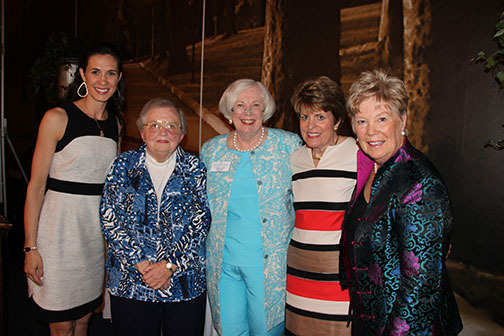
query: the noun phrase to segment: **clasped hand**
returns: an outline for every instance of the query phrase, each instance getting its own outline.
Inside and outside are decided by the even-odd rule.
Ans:
[[[166,261],[163,260],[156,263],[154,263],[148,260],[145,260],[135,265],[138,271],[142,274],[142,278],[147,285],[155,290],[159,289],[164,290],[168,289],[170,285],[172,273],[170,270],[166,268]],[[179,268],[174,265],[175,269]]]

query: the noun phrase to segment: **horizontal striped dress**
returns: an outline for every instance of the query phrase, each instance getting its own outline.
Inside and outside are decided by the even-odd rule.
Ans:
[[[317,167],[313,163],[311,149],[305,146],[293,153],[290,158],[293,181],[294,207],[296,211],[295,225],[288,251],[287,266],[286,335],[350,335],[350,328],[347,328],[347,317],[349,310],[349,295],[347,291],[342,291],[339,282],[340,277],[338,263],[342,220],[356,182],[356,155],[358,148],[353,138],[348,138],[341,143],[326,149]]]

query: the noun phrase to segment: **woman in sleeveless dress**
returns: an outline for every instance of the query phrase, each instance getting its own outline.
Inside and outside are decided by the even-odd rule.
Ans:
[[[74,85],[77,89],[73,90],[80,98],[65,106],[48,110],[41,122],[32,163],[31,177],[27,191],[24,219],[25,237],[25,262],[24,269],[28,279],[28,290],[34,312],[38,319],[49,324],[51,335],[86,335],[88,324],[92,311],[101,305],[104,275],[104,244],[99,221],[99,203],[107,171],[118,152],[121,123],[119,118],[124,102],[119,90],[122,62],[116,49],[106,42],[90,47],[80,60],[78,77]]]
[[[296,215],[294,228],[287,255],[286,335],[337,335],[341,336],[350,335],[350,330],[347,326],[349,307],[349,292],[340,288],[338,261],[340,251],[339,244],[342,223],[345,211],[356,183],[357,157],[358,148],[355,139],[344,134],[342,125],[346,116],[344,95],[338,83],[325,76],[306,80],[297,87],[291,99],[292,104],[299,117],[301,134],[306,144],[291,155],[292,185]]]

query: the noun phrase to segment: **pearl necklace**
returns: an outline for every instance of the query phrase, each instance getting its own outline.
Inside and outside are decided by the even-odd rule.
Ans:
[[[237,133],[238,132],[234,131],[232,142],[233,142],[233,146],[236,151],[242,152],[246,152],[251,151],[256,149],[261,145],[264,138],[265,131],[265,127],[261,127],[261,135],[259,140],[257,144],[253,147],[249,149],[240,149],[237,144]]]

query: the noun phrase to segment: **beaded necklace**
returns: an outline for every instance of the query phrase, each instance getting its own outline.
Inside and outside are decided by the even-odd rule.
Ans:
[[[261,135],[259,140],[257,144],[253,147],[249,149],[241,149],[238,147],[237,140],[237,133],[238,132],[234,131],[232,142],[233,142],[233,146],[236,151],[242,152],[246,152],[251,151],[256,149],[261,145],[264,138],[265,131],[265,127],[261,127]]]

